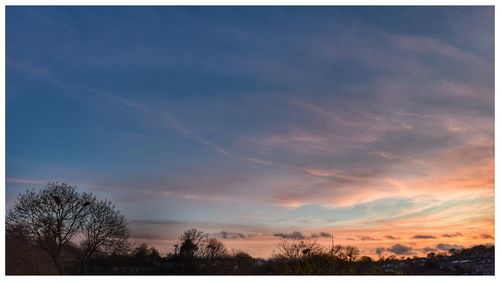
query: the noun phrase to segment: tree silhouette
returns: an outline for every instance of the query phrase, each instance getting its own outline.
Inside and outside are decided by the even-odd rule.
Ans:
[[[195,253],[197,252],[199,248],[191,239],[187,239],[182,243],[180,248],[179,255],[184,258],[190,258],[195,257]]]
[[[193,228],[187,230],[182,234],[180,238],[181,244],[180,248],[179,255],[184,258],[191,258],[195,257],[200,256],[200,249],[203,249],[205,245],[207,239],[207,235],[201,231],[199,231]]]
[[[49,254],[58,272],[62,274],[63,270],[60,260],[61,253],[65,247],[69,246],[71,242],[77,238],[82,239],[84,257],[89,257],[99,248],[112,248],[118,240],[125,241],[127,232],[125,219],[112,206],[110,202],[97,200],[95,196],[89,193],[78,193],[75,187],[64,183],[49,183],[39,191],[29,190],[18,196],[18,201],[9,211],[7,217],[7,229],[21,233],[24,237]],[[87,259],[82,257],[82,261]]]
[[[142,243],[134,249],[133,254],[134,257],[137,258],[146,258],[150,253],[147,243],[143,243],[145,242]]]
[[[126,242],[129,236],[129,232],[127,227],[127,223],[125,219],[110,201],[106,200],[98,200],[94,195],[89,195],[90,198],[86,201],[87,207],[81,225],[81,232],[83,239],[81,242],[81,247],[83,252],[80,261],[81,265],[85,264],[96,252],[101,251],[99,252],[109,253],[117,251],[126,247]]]
[[[148,257],[152,260],[156,261],[160,259],[161,258],[160,255],[159,251],[154,247],[152,247],[149,249],[149,253]]]
[[[224,244],[220,241],[214,238],[210,238],[204,247],[201,252],[201,256],[204,258],[209,259],[214,259],[221,258],[227,256],[227,250]]]
[[[360,253],[358,248],[350,245],[349,245],[345,247],[345,256],[347,257],[348,261],[355,261],[359,254]]]
[[[285,257],[291,259],[298,259],[305,256],[310,255],[318,254],[323,252],[325,250],[315,241],[306,240],[294,241],[296,240],[290,241],[282,238],[278,247],[279,251],[277,255],[279,257]]]

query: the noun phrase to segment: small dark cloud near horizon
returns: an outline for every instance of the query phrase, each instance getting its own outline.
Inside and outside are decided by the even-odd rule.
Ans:
[[[390,240],[396,240],[401,238],[397,237],[391,235],[387,235],[383,237]]]
[[[464,246],[455,244],[448,244],[440,243],[436,245],[436,248],[440,250],[447,251],[451,249],[460,249],[464,248]]]
[[[482,239],[493,239],[495,238],[491,235],[487,234],[481,234],[480,237]]]
[[[364,236],[359,238],[361,239],[359,240],[364,241],[376,241],[381,239],[377,239],[369,236]]]
[[[304,239],[307,237],[300,232],[298,231],[294,231],[290,233],[274,233],[273,236],[278,237],[285,239]]]
[[[181,221],[171,220],[151,219],[137,219],[129,221],[129,224],[136,225],[166,225],[170,226],[177,225],[182,225],[186,222]]]
[[[411,238],[416,239],[436,239],[436,237],[432,235],[415,235]]]
[[[400,244],[396,244],[387,249],[386,247],[386,250],[393,253],[397,255],[407,255],[414,254],[413,248],[411,247]]]
[[[462,236],[462,233],[458,232],[454,232],[456,233],[448,234],[443,234],[442,237],[451,238],[455,237]]]
[[[160,234],[144,233],[140,232],[142,233],[132,233],[130,237],[130,238],[134,239],[138,239],[155,240],[164,240],[165,238],[164,236]]]
[[[222,239],[247,239],[249,236],[242,233],[236,232],[232,232],[224,231],[224,230],[220,232],[215,234],[215,236],[219,237]]]
[[[331,234],[326,232],[320,232],[318,233],[314,233],[310,235],[310,238],[331,238]]]
[[[424,251],[426,253],[433,252],[437,251],[437,249],[433,247],[425,247],[421,250]]]

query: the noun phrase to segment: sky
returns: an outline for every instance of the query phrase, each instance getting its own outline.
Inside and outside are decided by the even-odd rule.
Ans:
[[[494,242],[494,7],[12,7],[6,8],[6,207],[14,205],[17,195],[30,188],[38,189],[48,182],[65,182],[114,202],[128,220],[133,242],[144,241],[165,253],[170,252],[183,230],[194,227],[222,240],[231,249],[242,249],[257,257],[271,257],[281,239],[315,239],[325,246],[330,244],[332,233],[337,244],[358,246],[362,255],[422,256],[429,252]]]

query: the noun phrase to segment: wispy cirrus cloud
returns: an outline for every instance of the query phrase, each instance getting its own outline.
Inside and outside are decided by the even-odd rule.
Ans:
[[[18,178],[11,178],[7,177],[6,179],[6,183],[11,184],[30,185],[36,185],[45,184],[46,182],[47,181],[39,180],[30,179]]]
[[[482,60],[480,58],[470,53],[443,42],[435,38],[429,37],[405,36],[391,36],[393,41],[397,44],[402,48],[420,53],[429,54],[439,56],[444,56],[463,61],[477,62]]]

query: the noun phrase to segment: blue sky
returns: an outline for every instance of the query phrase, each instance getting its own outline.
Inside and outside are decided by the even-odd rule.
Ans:
[[[472,237],[493,231],[494,9],[490,7],[10,7],[6,9],[7,205],[11,204],[18,193],[28,188],[41,186],[48,181],[64,181],[113,200],[128,218],[135,237],[166,248],[184,227],[198,227],[208,232],[233,231],[261,239],[263,245],[251,241],[227,241],[263,257],[270,254],[261,246],[276,242],[273,233],[335,231],[344,241],[359,241],[355,233],[381,233],[390,226],[400,236],[412,236],[412,232],[437,232],[424,222],[431,218],[466,234],[460,243],[471,243]],[[480,223],[466,226],[472,220]]]

